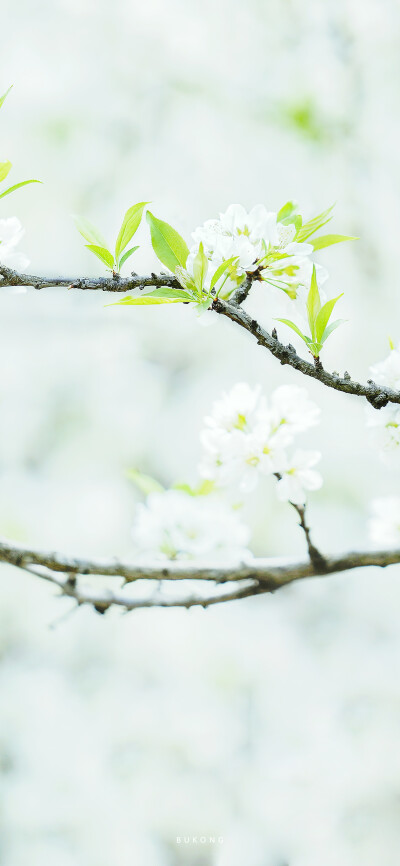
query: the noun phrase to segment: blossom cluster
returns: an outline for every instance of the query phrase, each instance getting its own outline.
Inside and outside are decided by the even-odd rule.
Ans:
[[[193,274],[193,264],[201,244],[210,265],[207,276],[208,282],[222,262],[232,258],[236,259],[229,272],[225,290],[231,291],[242,279],[244,274],[259,269],[261,278],[269,281],[286,291],[292,298],[296,297],[297,289],[301,286],[309,288],[312,274],[313,263],[310,257],[313,251],[313,244],[295,241],[296,229],[293,223],[287,225],[279,221],[276,212],[269,211],[260,203],[247,212],[243,206],[238,204],[231,204],[224,213],[220,214],[219,219],[209,219],[192,233],[193,244],[186,265],[188,272]],[[325,269],[317,266],[320,273],[320,283],[327,276]]]
[[[288,451],[296,436],[318,423],[320,410],[309,398],[305,389],[295,386],[282,386],[273,391],[269,404],[262,394],[260,385],[253,388],[244,383],[239,383],[214,404],[211,415],[205,419],[206,426],[201,435],[204,454],[199,469],[201,477],[214,481],[218,487],[237,486],[242,492],[253,491],[261,475],[274,475],[278,478],[277,493],[279,499],[302,505],[305,501],[306,491],[318,489],[322,483],[321,477],[314,467],[320,458],[319,452],[302,450]]]
[[[136,549],[140,557],[162,560],[186,560],[207,561],[238,562],[249,556],[247,546],[250,534],[248,529],[240,519],[237,511],[214,494],[197,496],[180,489],[170,489],[165,491],[150,493],[145,503],[138,505],[136,518],[133,530],[133,538]]]
[[[29,264],[29,259],[22,253],[16,249],[25,232],[20,222],[17,217],[0,218],[0,262],[7,267],[22,271],[26,269]]]
[[[275,475],[277,479],[277,492],[279,499],[301,505],[305,503],[306,491],[318,489],[322,483],[321,475],[313,468],[320,458],[319,452],[298,450],[291,453],[290,448],[296,437],[318,423],[320,410],[309,398],[305,390],[295,386],[283,386],[276,389],[268,402],[262,394],[260,386],[252,387],[244,383],[238,383],[213,404],[211,416],[205,418],[205,428],[201,435],[204,453],[199,468],[199,474],[204,479],[196,490],[184,485],[167,490],[156,490],[148,495],[145,503],[138,505],[133,532],[133,538],[137,554],[143,558],[166,560],[193,559],[197,561],[211,561],[238,562],[250,557],[248,549],[249,531],[240,518],[238,509],[222,498],[224,489],[234,486],[243,492],[253,490],[261,475]]]

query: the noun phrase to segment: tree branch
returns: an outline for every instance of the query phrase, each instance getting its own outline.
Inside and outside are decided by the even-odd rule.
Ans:
[[[312,363],[299,356],[291,344],[285,345],[278,340],[276,333],[271,334],[245,312],[240,305],[246,299],[256,275],[248,275],[242,286],[237,289],[229,302],[217,297],[211,306],[216,312],[226,317],[247,331],[282,364],[290,366],[304,375],[317,380],[327,387],[346,393],[365,398],[375,409],[379,409],[390,403],[400,404],[400,393],[388,388],[378,386],[371,380],[364,384],[352,380],[347,372],[342,376],[325,371],[320,361]],[[181,285],[172,274],[152,274],[148,276],[141,276],[134,273],[128,278],[117,276],[90,278],[71,278],[59,277],[49,278],[18,273],[0,264],[0,275],[5,286],[29,286],[39,289],[61,287],[72,289],[109,291],[121,293],[153,287],[165,287],[181,289]]]
[[[79,606],[89,604],[99,613],[104,613],[112,606],[123,608],[127,612],[134,610],[154,607],[165,608],[175,607],[188,609],[194,606],[199,606],[206,608],[212,605],[245,598],[267,591],[262,585],[256,582],[248,583],[241,583],[229,591],[207,596],[192,594],[187,595],[182,598],[168,598],[162,597],[155,593],[147,598],[137,599],[132,599],[126,596],[121,592],[116,592],[106,589],[102,593],[89,587],[81,587],[75,579],[68,578],[64,581],[52,575],[40,573],[32,566],[22,566],[24,570],[37,577],[47,580],[58,587],[62,595],[74,599]]]
[[[115,560],[101,562],[39,551],[4,540],[0,544],[0,560],[30,573],[55,585],[63,595],[74,599],[78,605],[90,604],[100,613],[115,605],[128,611],[141,608],[156,607],[185,607],[200,606],[204,607],[266,593],[271,593],[296,581],[316,577],[324,577],[358,568],[375,567],[385,567],[400,562],[400,549],[366,552],[354,552],[328,557],[319,564],[310,560],[280,564],[268,559],[255,559],[238,566],[200,566],[185,562],[171,562],[166,565],[143,566],[119,562]],[[150,588],[155,584],[158,588],[166,581],[189,581],[193,583],[204,581],[214,583],[213,592],[205,595],[189,593],[179,597],[165,597],[157,593],[144,598],[129,598],[122,590],[116,591],[108,589],[101,591],[82,585],[82,576],[117,577],[125,584],[139,580],[150,581]],[[227,591],[220,591],[220,584],[231,583]]]
[[[213,309],[228,318],[247,331],[257,340],[258,344],[269,350],[273,356],[277,358],[282,365],[287,365],[307,376],[317,380],[326,386],[332,389],[357,396],[365,397],[374,408],[380,409],[389,402],[400,404],[400,393],[388,388],[380,387],[370,380],[365,385],[352,380],[347,372],[341,377],[324,369],[321,362],[313,364],[299,356],[292,345],[283,345],[276,336],[269,333],[254,319],[249,316],[240,306],[218,298],[213,303]]]
[[[0,264],[0,276],[5,286],[22,287],[32,287],[39,290],[47,288],[66,287],[70,289],[91,290],[109,291],[122,293],[136,289],[140,290],[152,287],[166,287],[183,289],[181,285],[172,274],[167,274],[140,276],[134,272],[127,279],[116,275],[108,277],[87,278],[65,277],[54,277],[48,278],[40,276],[21,274]]]

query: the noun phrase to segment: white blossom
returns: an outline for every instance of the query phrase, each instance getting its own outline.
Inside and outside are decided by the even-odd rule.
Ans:
[[[381,460],[388,465],[400,465],[400,406],[393,404],[388,404],[378,411],[369,406],[366,409],[367,423],[367,427],[371,428],[373,440],[377,448]]]
[[[235,429],[239,430],[250,429],[256,424],[259,416],[260,408],[264,409],[265,402],[261,396],[261,386],[258,385],[252,388],[246,383],[236,383],[229,392],[224,392],[219,400],[214,402],[211,415],[205,418],[206,425],[213,428],[220,428],[227,432],[231,432]]]
[[[269,403],[261,393],[261,386],[252,387],[244,383],[238,383],[213,404],[211,415],[205,418],[205,428],[200,435],[204,453],[198,470],[202,477],[213,481],[220,487],[235,485],[244,493],[255,489],[260,476],[275,474],[286,469],[290,462],[285,449],[291,445],[296,435],[318,423],[320,412],[317,406],[309,399],[306,390],[295,386],[282,386],[273,393]]]
[[[309,451],[297,450],[289,460],[286,456],[279,467],[279,473],[281,477],[277,485],[277,494],[279,499],[283,501],[288,501],[300,505],[305,503],[307,490],[314,491],[318,489],[322,486],[322,476],[316,471],[313,468],[320,459],[320,453],[316,451]]]
[[[310,400],[306,389],[296,386],[287,385],[278,387],[273,393],[271,399],[271,410],[274,420],[275,427],[282,426],[293,435],[297,433],[305,431],[319,423],[320,416],[321,412],[319,408],[314,402]]]
[[[393,495],[376,499],[371,504],[372,517],[369,522],[369,532],[372,540],[375,544],[385,546],[400,546],[400,496]]]
[[[191,248],[186,267],[190,272],[201,242],[211,266],[208,275],[208,284],[217,267],[225,260],[236,257],[238,261],[236,267],[229,276],[227,289],[232,290],[245,272],[256,270],[259,260],[268,255],[263,275],[289,285],[293,292],[300,281],[296,275],[301,272],[302,264],[313,251],[312,245],[294,240],[296,232],[294,225],[285,225],[277,221],[277,214],[266,209],[264,205],[257,205],[248,213],[242,205],[232,204],[227,209],[225,213],[221,213],[219,219],[209,219],[191,234],[195,245]],[[312,264],[306,271],[311,280]]]
[[[382,386],[391,388],[395,390],[400,390],[400,346],[397,349],[393,348],[390,352],[386,359],[370,367],[370,370],[372,377],[377,384]]]
[[[29,264],[29,259],[23,253],[16,251],[16,247],[24,235],[24,230],[18,218],[14,217],[0,219],[0,262],[7,267],[21,271],[27,268]]]
[[[210,561],[222,560],[237,563],[250,554],[246,547],[249,539],[249,530],[241,521],[236,510],[234,510],[214,494],[193,496],[178,488],[150,494],[145,503],[138,505],[136,518],[133,528],[133,538],[136,550],[145,559],[171,560],[182,559]]]
[[[217,428],[204,431],[201,438],[205,453],[199,467],[200,476],[214,481],[221,486],[237,485],[242,492],[251,492],[256,487],[260,475],[270,475],[275,472],[282,461],[282,437],[276,435],[269,424],[260,423],[252,433],[246,433],[236,430],[229,434]]]

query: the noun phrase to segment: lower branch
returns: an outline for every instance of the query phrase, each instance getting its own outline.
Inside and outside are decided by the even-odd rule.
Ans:
[[[200,566],[185,562],[173,562],[142,566],[116,561],[95,561],[39,551],[3,540],[0,544],[0,560],[30,573],[55,585],[63,595],[74,599],[78,605],[89,604],[101,613],[113,606],[129,611],[141,608],[158,607],[204,607],[266,593],[271,593],[296,581],[309,578],[325,577],[358,568],[375,567],[385,567],[400,562],[400,550],[354,552],[323,558],[321,562],[311,558],[306,561],[278,563],[270,559],[252,559],[238,566]],[[123,585],[140,580],[148,582],[151,594],[144,598],[130,598],[124,592],[123,588],[116,591],[109,589],[99,590],[83,585],[82,577],[87,576],[120,578]],[[197,590],[196,595],[192,591],[176,597],[163,596],[159,591],[167,583],[173,586],[175,581],[189,581]],[[204,595],[197,593],[201,581],[213,589]],[[221,590],[221,584],[232,584],[225,590]]]

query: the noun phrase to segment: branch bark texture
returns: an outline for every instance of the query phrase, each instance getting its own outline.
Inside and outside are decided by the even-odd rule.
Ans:
[[[159,607],[204,607],[257,595],[274,592],[296,581],[314,577],[325,578],[342,572],[371,567],[385,567],[400,562],[400,549],[375,551],[356,551],[324,558],[320,565],[310,559],[280,564],[268,559],[255,559],[237,566],[197,566],[187,562],[156,563],[151,566],[113,560],[96,560],[66,556],[56,552],[41,551],[5,540],[0,540],[0,561],[26,571],[55,585],[62,594],[75,600],[78,605],[89,604],[102,613],[114,606],[128,611],[140,608]],[[100,589],[85,585],[84,576],[119,578],[117,589]],[[123,591],[126,584],[143,581],[150,588],[144,598],[131,598]],[[163,585],[175,586],[177,581],[190,581],[190,590],[174,597],[160,593]],[[202,582],[208,587],[206,593],[200,593],[198,588]],[[192,585],[197,586],[197,592],[193,592]]]
[[[335,373],[330,373],[324,369],[320,361],[313,363],[299,356],[291,344],[285,345],[277,338],[276,331],[271,334],[244,310],[241,305],[246,299],[251,288],[252,278],[249,274],[242,286],[237,289],[229,302],[216,297],[212,305],[214,311],[229,319],[254,337],[261,346],[267,350],[284,365],[288,365],[302,374],[317,380],[326,387],[355,396],[364,398],[376,409],[380,409],[389,403],[400,404],[400,393],[389,388],[381,387],[371,380],[364,384],[353,380],[346,370],[342,376]],[[143,276],[133,273],[127,278],[116,276],[93,278],[53,277],[49,278],[19,273],[0,264],[0,276],[5,286],[28,286],[37,289],[64,287],[69,289],[90,290],[122,293],[154,287],[181,288],[180,284],[172,274],[152,274]]]

